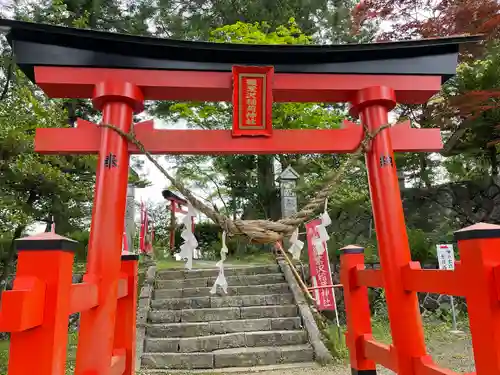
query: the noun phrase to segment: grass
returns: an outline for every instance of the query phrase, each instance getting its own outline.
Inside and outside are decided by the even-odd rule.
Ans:
[[[76,357],[76,350],[78,338],[78,332],[70,332],[68,335],[67,358],[66,371],[66,375],[70,375],[74,374]],[[9,354],[9,348],[10,344],[8,340],[0,341],[0,375],[7,375]]]
[[[424,318],[423,321],[424,335],[429,340],[446,342],[454,338],[454,336],[450,334],[451,329],[451,325],[450,323],[434,319]],[[372,325],[373,335],[375,339],[385,344],[392,344],[392,338],[389,323],[386,319],[372,319]],[[465,320],[459,322],[459,328],[467,332],[467,328],[468,322]]]
[[[475,371],[470,332],[468,326],[468,320],[464,317],[460,317],[458,324],[458,329],[464,333],[459,334],[451,333],[451,323],[430,317],[423,317],[423,325],[427,351],[431,355],[438,366],[460,373],[470,373]],[[336,359],[341,363],[345,363],[348,359],[348,351],[346,346],[344,333],[346,327],[341,327],[342,334],[339,336],[337,329],[334,325],[330,325],[325,333],[326,341],[325,343]],[[392,343],[389,322],[385,319],[377,317],[372,320],[372,332],[375,340],[388,345]],[[380,373],[386,374],[385,370]]]

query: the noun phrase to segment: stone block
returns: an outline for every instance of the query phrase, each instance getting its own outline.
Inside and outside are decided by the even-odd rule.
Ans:
[[[146,299],[151,297],[153,290],[153,286],[148,284],[145,284],[141,289],[139,295],[139,299]]]
[[[266,305],[277,305],[292,304],[294,303],[294,299],[292,294],[275,294],[273,295],[266,295],[265,298]]]
[[[184,270],[167,270],[163,271],[157,271],[156,274],[156,279],[161,280],[173,280],[184,279]]]
[[[204,322],[201,323],[198,322],[194,323],[182,323],[160,324],[150,325],[147,330],[149,337],[193,337],[210,335],[212,333],[208,324]]]
[[[286,363],[310,362],[314,359],[314,354],[311,345],[303,344],[305,345],[295,345],[276,347],[269,346],[267,347],[246,347],[230,349],[225,349],[214,351],[214,362],[215,368],[240,367],[247,367],[271,365]]]
[[[136,314],[136,323],[138,327],[144,327],[147,323],[149,308],[138,308]]]
[[[179,343],[179,352],[185,353],[196,352],[211,352],[218,349],[220,337],[217,335],[213,336],[196,337],[188,338],[182,338]]]
[[[294,305],[285,305],[281,306],[250,306],[241,308],[241,319],[264,318],[289,317],[293,317],[298,316],[298,308]]]
[[[298,345],[307,343],[307,332],[299,330],[293,331],[278,331],[256,332],[247,332],[245,335],[245,342],[246,346],[250,347],[273,346]]]
[[[185,370],[200,369],[208,369],[213,368],[214,362],[214,355],[211,353],[145,353],[142,358],[142,364],[145,369],[181,369]]]
[[[150,308],[151,300],[150,298],[142,298],[144,299],[139,299],[138,304],[138,308]]]
[[[295,345],[293,346],[284,346],[280,347],[281,351],[281,362],[284,363],[310,362],[314,360],[314,352],[313,348],[309,345]]]
[[[237,320],[227,321],[211,322],[209,323],[210,331],[214,334],[216,334],[242,332],[269,330],[271,329],[271,323],[269,319],[254,319],[250,320]]]
[[[180,322],[181,320],[181,310],[158,310],[154,311],[149,311],[149,321],[152,323],[169,323]]]
[[[165,309],[172,310],[191,309],[206,308],[211,307],[210,297],[195,297],[191,298],[180,298],[162,299],[154,300],[150,303],[153,309]]]
[[[261,285],[279,283],[285,282],[284,274],[280,273],[274,274],[248,275],[242,275],[226,276],[227,281],[229,286],[238,286]],[[207,285],[211,287],[214,283],[217,277],[212,277],[208,278]]]
[[[186,278],[184,279],[203,278],[207,278],[215,276],[219,275],[218,274],[219,270],[214,268],[215,269],[195,269],[188,271],[187,269],[184,276]]]
[[[148,338],[145,343],[145,347],[144,351],[150,353],[175,353],[179,351],[180,338]]]
[[[205,308],[203,309],[186,309],[182,311],[181,318],[181,322],[202,322],[239,319],[240,317],[240,308]]]
[[[183,296],[183,290],[181,289],[156,289],[154,293],[154,298],[158,300],[161,299],[178,298],[182,298]]]
[[[170,280],[157,280],[156,284],[158,289],[179,289],[195,287],[207,287],[209,278],[197,278]]]
[[[227,349],[240,347],[245,346],[245,333],[243,332],[240,332],[236,333],[230,333],[219,335],[219,345],[217,349]]]
[[[251,295],[247,296],[239,296],[217,297],[211,297],[211,307],[231,307],[254,306],[258,306],[265,305],[266,296],[260,295]]]
[[[150,285],[154,285],[154,281],[155,281],[157,271],[156,266],[149,266],[146,272],[146,277],[145,282]]]
[[[275,294],[279,294],[284,293],[282,294],[290,293],[289,289],[288,284],[284,283],[278,284],[264,284],[258,285],[244,286],[232,287],[234,288],[229,287],[230,290],[234,290],[235,294],[240,295],[256,295]]]
[[[227,276],[242,275],[256,275],[276,273],[282,272],[277,264],[273,264],[271,265],[265,265],[245,267],[240,267],[230,268],[224,271]]]
[[[247,367],[271,365],[280,363],[281,354],[278,348],[269,347],[257,348],[250,348],[242,347],[244,348],[225,349],[219,350],[214,352],[214,364],[215,368],[240,367]]]
[[[288,318],[276,318],[270,319],[271,325],[271,330],[294,330],[303,328],[301,318],[299,317],[290,317]]]
[[[207,287],[196,287],[192,288],[185,288],[181,290],[180,290],[182,294],[182,297],[187,298],[187,297],[206,296],[210,297],[211,295],[209,292],[211,288]]]

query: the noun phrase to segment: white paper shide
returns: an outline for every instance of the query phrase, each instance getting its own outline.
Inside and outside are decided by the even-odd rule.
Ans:
[[[288,252],[292,254],[292,258],[295,260],[300,260],[300,258],[301,252],[304,246],[304,242],[300,241],[299,238],[299,229],[297,228],[292,234],[290,238],[290,242],[291,246],[288,250]]]
[[[318,234],[317,238],[316,235],[313,240],[315,249],[317,249],[318,254],[320,255],[326,250],[322,243],[326,243],[330,238],[326,229],[327,226],[331,225],[332,221],[327,211],[328,203],[328,199],[325,199],[325,203],[324,212],[320,216],[321,222],[316,228]]]
[[[188,205],[188,212],[182,220],[184,227],[181,233],[181,237],[184,241],[180,248],[179,258],[186,260],[185,267],[186,269],[191,270],[193,265],[193,255],[198,245],[196,238],[194,235],[192,225],[192,218],[196,216],[196,212],[191,204]]]
[[[217,286],[221,287],[225,294],[227,294],[227,290],[228,286],[227,281],[224,274],[224,262],[226,259],[226,254],[228,253],[228,249],[226,245],[226,232],[224,231],[222,235],[222,245],[220,253],[221,258],[216,265],[219,269],[219,273],[217,277],[213,286],[210,291],[211,294],[215,294],[217,290]]]

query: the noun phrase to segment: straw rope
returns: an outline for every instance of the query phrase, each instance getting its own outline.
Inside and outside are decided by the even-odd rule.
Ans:
[[[178,180],[170,175],[145,148],[143,144],[136,138],[133,132],[128,133],[110,124],[100,124],[99,126],[113,130],[138,148],[158,169],[170,182],[190,203],[195,209],[203,213],[230,235],[245,235],[254,243],[274,243],[289,235],[298,227],[310,219],[322,206],[334,187],[342,177],[346,171],[353,167],[359,157],[368,151],[372,140],[383,130],[390,127],[390,124],[385,124],[378,128],[375,132],[371,133],[364,127],[364,137],[356,149],[340,167],[325,176],[321,188],[301,210],[291,217],[281,219],[277,221],[263,220],[243,220],[239,219],[233,220],[221,214],[198,199]]]

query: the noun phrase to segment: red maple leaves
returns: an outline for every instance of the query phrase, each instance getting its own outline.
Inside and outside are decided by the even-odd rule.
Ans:
[[[496,0],[363,0],[355,8],[353,14],[358,29],[364,22],[377,21],[385,23],[388,30],[383,32],[379,36],[379,40],[396,40],[439,37],[467,34],[484,34],[486,38],[498,37],[500,30],[500,3]]]

